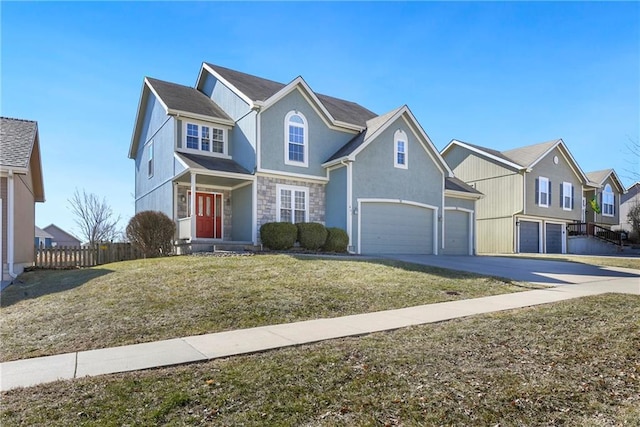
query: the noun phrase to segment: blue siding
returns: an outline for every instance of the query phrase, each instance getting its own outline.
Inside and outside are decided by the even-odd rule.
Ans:
[[[326,187],[326,213],[325,218],[327,227],[338,227],[346,231],[347,227],[347,167],[344,166],[337,169],[331,170],[329,176],[330,180]]]
[[[172,205],[173,200],[172,195],[165,199],[153,193],[160,192],[167,193],[162,188],[174,175],[174,157],[175,119],[166,115],[164,109],[153,94],[149,94],[145,107],[144,117],[135,162],[136,171],[135,175],[136,179],[135,191],[136,203],[136,213],[142,210],[158,210],[166,213],[173,218]],[[153,176],[148,177],[149,143],[153,140],[154,167]]]
[[[309,175],[325,177],[327,172],[320,166],[340,148],[354,137],[355,133],[343,132],[330,129],[298,90],[294,90],[278,102],[261,113],[261,168]],[[307,120],[308,132],[309,154],[308,167],[285,165],[285,146],[284,123],[286,114],[293,110],[301,112]]]
[[[254,184],[241,187],[232,191],[231,203],[232,211],[232,239],[240,241],[252,241],[252,214],[253,210],[252,206],[253,188]]]
[[[353,164],[353,171],[352,206],[357,206],[357,198],[371,198],[398,199],[420,203],[438,207],[439,216],[443,214],[442,188],[444,176],[436,164],[427,153],[407,124],[402,118],[398,118],[397,122],[391,125],[357,155]],[[408,169],[394,168],[394,132],[399,129],[403,130],[408,137],[407,154]],[[353,242],[357,241],[357,217],[353,217]],[[402,221],[402,218],[390,218],[389,221]],[[433,153],[434,158],[439,154]]]
[[[151,192],[136,200],[135,207],[136,213],[149,210],[164,212],[169,218],[173,218],[173,185],[171,181],[156,188]]]

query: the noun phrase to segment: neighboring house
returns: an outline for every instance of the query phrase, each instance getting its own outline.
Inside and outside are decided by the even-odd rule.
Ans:
[[[223,242],[258,244],[260,226],[273,221],[300,222],[318,222],[348,231],[350,251],[358,253],[473,253],[475,202],[482,195],[461,181],[457,180],[407,106],[379,115],[355,103],[315,93],[301,76],[284,84],[203,62],[194,88],[146,77],[143,83],[129,154],[135,161],[135,194],[136,212],[151,210],[162,211],[177,222],[177,238],[195,247]]]
[[[80,247],[82,242],[77,238],[54,224],[51,224],[46,227],[45,226],[43,230],[47,232],[53,236],[53,245],[59,247]]]
[[[0,122],[0,212],[1,221],[0,234],[0,278],[3,283],[9,283],[28,266],[34,265],[35,214],[35,202],[45,202],[37,121],[33,121],[1,117]]]
[[[34,238],[35,247],[40,248],[49,248],[53,247],[53,236],[39,227],[35,226],[35,240]]]
[[[630,234],[628,236],[636,240],[640,240],[640,236],[636,235],[633,231],[631,223],[628,218],[628,214],[633,207],[640,205],[640,182],[636,182],[623,194],[620,197],[619,211],[620,225],[612,228],[617,229],[621,229]]]
[[[451,141],[441,152],[456,176],[486,196],[476,204],[478,237],[477,249],[481,253],[565,253],[567,249],[567,225],[583,219],[582,200],[583,189],[588,180],[562,140],[558,139],[502,152],[455,140]]]
[[[610,229],[615,226],[619,226],[621,221],[619,204],[620,206],[621,197],[625,192],[624,186],[614,170],[612,169],[591,172],[585,173],[590,182],[585,189],[583,205],[585,206],[585,214],[581,222],[591,222]]]

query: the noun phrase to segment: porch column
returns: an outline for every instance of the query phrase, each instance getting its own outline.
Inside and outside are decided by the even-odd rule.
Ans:
[[[190,219],[190,223],[191,233],[190,231],[191,240],[194,240],[196,236],[196,218],[197,214],[196,209],[196,173],[191,172],[190,176],[191,190],[190,210],[191,214]]]

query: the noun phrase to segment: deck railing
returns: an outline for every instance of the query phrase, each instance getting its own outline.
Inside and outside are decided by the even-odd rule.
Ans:
[[[621,246],[622,244],[622,233],[601,226],[594,223],[573,223],[567,225],[567,231],[569,236],[576,236],[583,235],[590,236]]]

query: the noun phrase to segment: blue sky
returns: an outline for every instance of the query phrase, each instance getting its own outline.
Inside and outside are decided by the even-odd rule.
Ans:
[[[122,220],[123,229],[134,212],[134,162],[127,157],[143,77],[148,76],[192,86],[204,61],[286,83],[301,75],[316,92],[355,101],[380,115],[406,103],[439,150],[453,138],[501,150],[562,138],[585,172],[614,167],[627,187],[639,178],[640,159],[629,155],[628,140],[638,141],[640,114],[640,3],[436,2],[385,3],[381,2],[274,3],[162,2],[1,2],[1,115],[36,120],[39,124],[47,203],[37,205],[36,222],[40,227],[53,223],[73,232],[76,228],[67,201],[77,187],[105,198]]]

